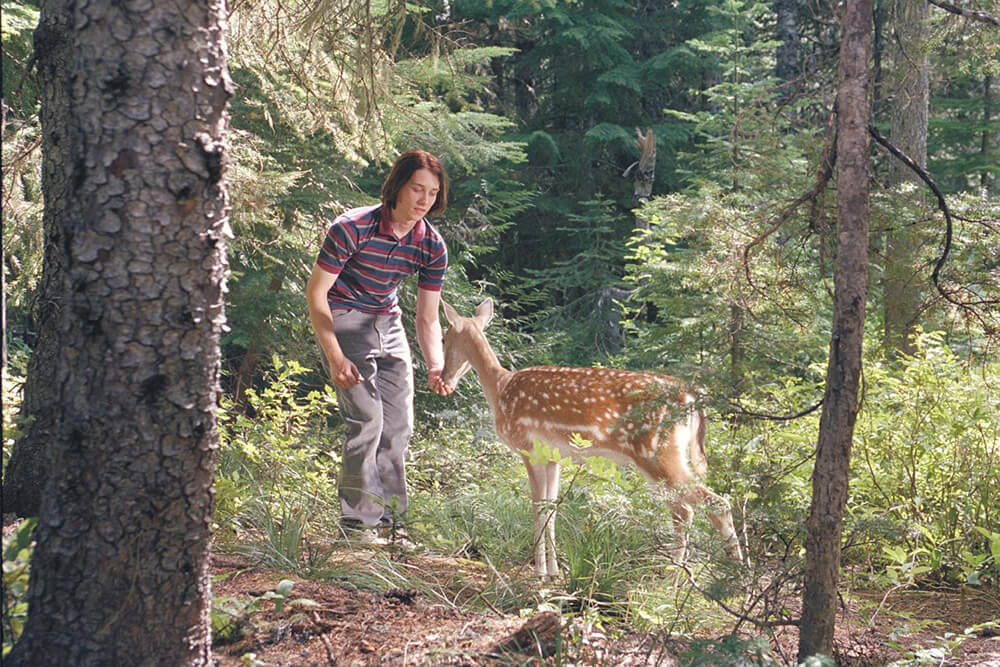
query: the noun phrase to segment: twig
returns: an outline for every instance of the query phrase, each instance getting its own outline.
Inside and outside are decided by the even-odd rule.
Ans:
[[[318,613],[313,611],[313,619],[318,631],[319,636],[324,646],[331,665],[337,664],[337,656],[329,639],[323,631],[323,627]]]
[[[692,587],[707,599],[712,600],[725,611],[739,620],[750,623],[759,628],[771,628],[789,626],[800,626],[800,620],[788,618],[781,620],[771,621],[749,616],[740,611],[733,609],[723,602],[700,587],[697,583],[693,574],[687,564],[671,559],[674,565],[680,568],[685,574]]]

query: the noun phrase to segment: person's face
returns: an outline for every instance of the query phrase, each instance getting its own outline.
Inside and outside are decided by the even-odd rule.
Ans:
[[[403,186],[398,193],[392,215],[393,221],[401,223],[414,224],[427,213],[429,209],[433,207],[440,187],[439,179],[429,169],[418,169]]]

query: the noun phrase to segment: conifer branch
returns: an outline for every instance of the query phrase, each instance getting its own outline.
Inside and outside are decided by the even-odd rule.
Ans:
[[[817,171],[813,188],[800,196],[790,204],[780,213],[772,226],[750,241],[743,249],[743,263],[747,281],[752,289],[757,289],[752,279],[749,259],[750,251],[756,246],[761,244],[770,236],[784,225],[796,210],[806,202],[811,202],[811,213],[815,216],[817,200],[825,189],[833,174],[833,168],[836,161],[836,143],[834,133],[828,132],[827,143]],[[831,113],[831,127],[833,115]]]

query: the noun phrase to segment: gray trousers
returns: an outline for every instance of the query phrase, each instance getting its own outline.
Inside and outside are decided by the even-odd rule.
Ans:
[[[404,460],[413,428],[413,379],[411,354],[400,315],[374,315],[356,311],[333,310],[334,327],[338,342],[345,356],[356,365],[365,381],[349,389],[337,389],[338,404],[347,430],[338,485],[342,520],[358,520],[369,526],[404,521],[408,502],[407,498]]]

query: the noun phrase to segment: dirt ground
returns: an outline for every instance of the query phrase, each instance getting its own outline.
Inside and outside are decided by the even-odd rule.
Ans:
[[[284,572],[253,567],[243,558],[214,552],[211,561],[216,618],[229,625],[228,638],[216,628],[214,654],[218,667],[407,666],[607,665],[616,667],[698,665],[751,665],[755,662],[693,662],[684,655],[691,647],[691,638],[629,631],[623,628],[586,626],[580,618],[565,620],[553,612],[539,612],[527,619],[497,611],[471,612],[414,590],[398,589],[377,595],[335,584],[304,580]],[[837,664],[844,667],[883,666],[910,657],[904,665],[975,666],[1000,667],[1000,588],[984,590],[946,591],[898,591],[886,597],[883,592],[854,593],[845,601],[838,618],[835,645]],[[410,552],[394,553],[395,565],[417,571],[423,580],[437,582],[443,591],[455,580],[474,582],[484,579],[482,563]],[[794,664],[799,633],[788,625],[772,633],[769,656],[780,665]],[[340,554],[349,566],[364,572],[373,553],[361,549]],[[295,583],[280,608],[273,596],[284,579]],[[455,602],[477,596],[474,583],[451,593]],[[785,601],[790,617],[798,616],[798,599]],[[16,529],[16,523],[4,523],[4,536]],[[919,661],[912,657],[922,650]]]
[[[216,642],[215,653],[219,666],[257,665],[261,667],[329,665],[345,666],[404,665],[474,666],[479,665],[660,665],[665,667],[693,663],[682,658],[690,646],[690,639],[583,626],[583,620],[564,621],[553,612],[543,612],[527,619],[495,612],[466,613],[412,590],[393,590],[381,595],[358,591],[331,584],[300,580],[279,572],[251,568],[237,558],[217,554],[213,559],[213,595],[246,601],[269,593],[285,578],[296,581],[289,597],[311,601],[284,606],[279,614],[270,600],[246,617],[229,643]],[[1000,666],[1000,625],[967,633],[966,629],[991,621],[1000,621],[1000,591],[895,592],[879,607],[885,593],[854,594],[840,612],[835,643],[838,666],[886,665],[901,659],[902,652],[926,651],[921,661],[907,664]],[[416,554],[402,556],[403,566],[417,568],[423,577],[449,579],[460,568],[474,568],[469,562]],[[770,656],[780,664],[794,664],[798,637],[795,627],[784,627],[772,636]],[[796,616],[797,600],[788,600],[788,609]],[[366,567],[361,555],[356,567]],[[467,580],[475,580],[475,572],[469,571]]]

